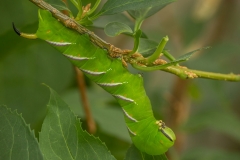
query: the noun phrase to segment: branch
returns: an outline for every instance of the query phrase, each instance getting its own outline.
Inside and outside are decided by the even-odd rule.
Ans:
[[[191,78],[189,79],[198,78],[214,79],[217,80],[234,81],[240,81],[240,74],[232,74],[234,73],[226,74],[217,73],[202,71],[189,69],[185,67],[181,66],[173,66],[169,67],[162,69],[161,70],[174,74],[180,77],[181,78],[186,79]]]
[[[117,57],[130,52],[129,50],[122,50],[106,42],[100,38],[91,31],[79,24],[73,19],[65,15],[49,4],[45,2],[42,0],[29,0],[33,3],[42,9],[50,11],[55,18],[57,19],[67,27],[72,29],[76,31],[81,34],[88,34],[91,41],[94,44],[101,48],[108,50],[108,51],[110,55],[115,55],[115,57]],[[180,66],[171,66],[160,70],[162,70],[173,74],[185,79],[190,78],[204,78],[220,80],[231,81],[240,81],[240,74],[236,75],[232,73],[230,74],[223,74],[208,72],[193,70]],[[130,61],[134,61],[134,59],[130,59]]]
[[[39,7],[39,8],[50,11],[54,17],[62,23],[63,23],[63,25],[76,31],[81,34],[88,34],[91,42],[101,48],[106,49],[107,49],[110,55],[113,54],[113,55],[118,54],[127,54],[125,53],[130,51],[128,51],[122,50],[106,42],[96,35],[91,31],[79,24],[78,22],[71,18],[66,15],[65,15],[55,8],[53,7],[49,4],[42,0],[28,0],[30,1]]]
[[[74,67],[76,72],[78,87],[80,94],[81,100],[86,117],[87,124],[88,130],[89,133],[94,134],[96,131],[96,124],[92,116],[89,103],[86,92],[85,82],[84,77],[82,71],[81,71],[76,67]]]

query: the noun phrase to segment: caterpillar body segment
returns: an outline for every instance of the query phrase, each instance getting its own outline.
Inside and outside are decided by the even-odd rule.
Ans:
[[[39,27],[36,34],[37,37],[47,42],[62,53],[89,78],[115,97],[118,102],[121,106],[123,110],[125,121],[130,135],[133,142],[138,149],[151,155],[159,155],[164,153],[174,144],[175,136],[171,129],[165,126],[165,124],[158,121],[154,118],[150,101],[146,94],[143,85],[143,80],[141,76],[132,74],[123,66],[121,60],[116,58],[111,58],[106,50],[95,45],[91,42],[87,34],[80,35],[73,30],[67,28],[55,19],[49,11],[39,10]],[[20,36],[23,34],[17,30]]]

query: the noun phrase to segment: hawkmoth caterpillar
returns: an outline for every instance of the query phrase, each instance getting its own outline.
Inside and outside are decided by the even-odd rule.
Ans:
[[[107,50],[96,45],[90,40],[89,31],[84,34],[80,34],[73,30],[66,28],[65,26],[52,16],[50,12],[43,10],[39,10],[39,27],[36,34],[27,34],[19,32],[14,25],[14,30],[22,37],[33,39],[38,38],[45,41],[57,49],[65,56],[89,78],[100,86],[114,97],[115,97],[118,102],[121,106],[124,114],[125,120],[129,133],[134,144],[138,149],[151,155],[159,155],[164,153],[173,145],[176,138],[172,130],[166,126],[164,122],[160,120],[156,120],[153,115],[149,98],[147,96],[143,86],[143,80],[141,76],[132,74],[122,65],[122,61],[120,59],[109,56],[108,50]]]

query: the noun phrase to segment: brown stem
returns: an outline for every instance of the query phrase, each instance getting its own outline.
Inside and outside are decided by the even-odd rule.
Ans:
[[[55,18],[57,19],[67,27],[72,29],[76,31],[81,34],[87,34],[89,37],[91,42],[101,48],[108,50],[109,54],[111,55],[111,54],[115,55],[116,54],[120,55],[123,54],[127,54],[124,52],[128,52],[129,51],[122,50],[106,42],[96,35],[91,31],[81,25],[73,19],[65,15],[55,8],[53,7],[49,4],[42,0],[28,0],[30,1],[39,7],[39,8],[50,11]]]
[[[80,96],[83,107],[84,112],[85,112],[87,124],[87,129],[89,133],[94,134],[96,131],[96,125],[94,119],[92,117],[89,104],[88,101],[86,92],[85,83],[84,77],[82,72],[76,67],[74,67],[76,72],[76,76],[78,85],[79,93],[80,91]],[[67,10],[63,10],[62,13],[65,15],[69,15],[69,12]],[[66,5],[67,7],[67,0],[62,0]]]
[[[83,107],[86,117],[87,124],[88,130],[89,133],[94,134],[96,131],[96,124],[92,116],[88,100],[87,99],[85,84],[84,77],[82,71],[80,71],[76,66],[75,68],[77,79],[78,87],[80,94],[82,102]]]
[[[185,142],[186,138],[184,134],[180,131],[179,130],[179,126],[188,119],[190,106],[189,104],[190,102],[189,98],[187,95],[187,89],[186,89],[189,85],[191,81],[192,80],[185,80],[178,78],[176,78],[175,82],[172,89],[171,95],[169,99],[170,104],[169,105],[169,114],[170,116],[168,125],[175,131],[177,139],[176,138],[175,147],[176,150],[179,154],[183,150],[186,143]]]

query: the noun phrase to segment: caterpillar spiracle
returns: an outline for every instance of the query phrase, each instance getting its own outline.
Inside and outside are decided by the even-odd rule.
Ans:
[[[36,34],[31,34],[22,33],[14,27],[14,30],[21,36],[27,38],[38,38],[44,40],[58,50],[65,56],[89,78],[100,86],[114,97],[121,106],[124,114],[126,124],[131,138],[134,144],[140,151],[145,152],[151,155],[159,155],[165,153],[174,143],[175,139],[175,135],[171,129],[167,127],[163,121],[154,118],[150,101],[146,94],[143,85],[143,80],[141,76],[132,74],[122,65],[122,61],[116,58],[110,57],[107,50],[96,46],[90,39],[88,34],[80,34],[75,31],[65,27],[65,26],[52,16],[50,12],[43,10],[39,10],[39,27]]]

